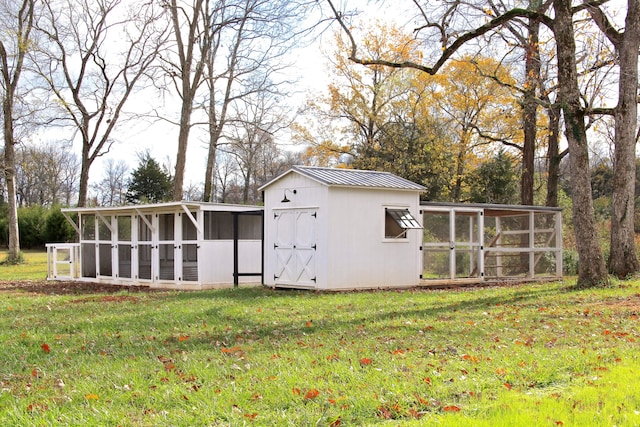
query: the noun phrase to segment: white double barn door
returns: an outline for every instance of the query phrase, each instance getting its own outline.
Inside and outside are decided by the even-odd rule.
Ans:
[[[277,285],[290,285],[316,287],[317,209],[287,209],[274,212],[275,230],[274,248],[275,254],[275,267],[274,280]]]

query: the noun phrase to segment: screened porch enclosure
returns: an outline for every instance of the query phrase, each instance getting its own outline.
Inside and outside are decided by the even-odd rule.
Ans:
[[[237,284],[241,282],[260,282],[262,273],[262,209],[258,207],[181,202],[161,204],[105,208],[85,208],[67,209],[62,212],[78,213],[76,229],[79,235],[76,254],[79,270],[75,278],[109,282],[120,284],[191,289],[220,285]]]
[[[463,205],[422,202],[423,228],[423,244],[422,248],[423,266],[422,279],[427,281],[432,280],[461,280],[478,281],[489,280],[558,278],[562,276],[562,263],[561,210],[555,208],[497,205]]]

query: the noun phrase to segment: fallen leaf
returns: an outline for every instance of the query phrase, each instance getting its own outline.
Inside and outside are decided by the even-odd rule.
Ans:
[[[258,413],[253,413],[249,414],[245,413],[244,416],[244,417],[250,419],[248,420],[252,420],[255,419],[258,415]]]
[[[180,342],[186,341],[190,338],[189,337],[188,335],[180,335],[178,339],[179,339]]]
[[[418,399],[419,403],[423,405],[428,406],[430,405],[430,402],[427,400],[423,398],[416,393],[414,393],[414,396]]]
[[[98,394],[90,393],[86,395],[85,394],[85,399],[88,400],[98,400],[99,398]]]
[[[457,407],[459,406],[452,405],[447,406],[443,407],[443,410],[446,412],[457,412],[461,411],[461,408]]]
[[[411,407],[408,411],[408,412],[413,418],[418,419],[424,416],[424,412],[420,412],[412,408]]]
[[[304,397],[304,399],[311,400],[309,399],[314,399],[319,395],[319,391],[317,389],[311,388],[313,389],[308,390]]]
[[[465,360],[470,361],[474,363],[478,363],[479,362],[479,358],[478,357],[467,354],[465,354],[462,356],[463,360]]]
[[[361,358],[360,360],[360,364],[363,365],[370,365],[372,364],[372,360],[368,358]]]
[[[379,417],[380,417],[384,419],[392,419],[393,416],[390,410],[384,406],[380,406],[379,408],[378,406]]]
[[[42,345],[41,343],[41,348],[44,352],[45,353],[50,353],[51,350],[49,345],[45,343],[43,343]]]
[[[301,390],[299,388],[295,387],[293,388],[292,389],[292,394],[296,395],[300,395],[301,394]]]
[[[329,427],[339,427],[341,424],[341,418],[339,415],[338,418],[333,421],[333,422],[329,424]]]

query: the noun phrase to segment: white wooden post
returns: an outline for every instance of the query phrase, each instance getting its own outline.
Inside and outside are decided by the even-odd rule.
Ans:
[[[456,256],[455,245],[455,217],[456,213],[453,209],[449,211],[449,236],[450,244],[449,259],[450,279],[455,279],[456,265],[455,254]]]
[[[563,273],[563,263],[562,224],[562,212],[555,212],[555,237],[556,259],[556,277],[562,277]]]
[[[496,241],[495,247],[500,248],[502,244],[501,218],[497,216],[495,219],[496,229],[496,235],[499,237]],[[496,252],[496,274],[497,278],[502,277],[502,263],[503,261],[502,256],[502,252]]]
[[[478,212],[478,241],[479,245],[478,256],[478,270],[479,276],[483,282],[485,274],[484,268],[484,212]]]
[[[528,232],[529,238],[529,250],[528,257],[529,263],[528,274],[528,278],[532,279],[535,275],[535,215],[533,211],[529,211],[529,228]]]

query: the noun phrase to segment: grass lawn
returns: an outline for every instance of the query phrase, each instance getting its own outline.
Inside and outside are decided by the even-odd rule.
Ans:
[[[444,425],[529,426],[640,425],[640,356],[639,349],[640,281],[631,281],[596,290],[572,290],[567,283],[537,284],[504,287],[440,291],[390,291],[343,293],[319,293],[248,288],[191,292],[124,292],[109,294],[47,295],[13,289],[0,289],[0,425],[254,426],[281,426]]]
[[[0,264],[0,276],[0,280],[44,280],[47,276],[47,254],[45,250],[22,250],[23,254],[25,258],[26,262],[22,264],[14,265]],[[0,250],[0,263],[1,263],[7,259],[7,250]]]

